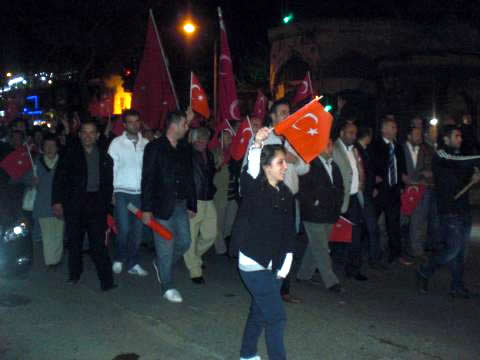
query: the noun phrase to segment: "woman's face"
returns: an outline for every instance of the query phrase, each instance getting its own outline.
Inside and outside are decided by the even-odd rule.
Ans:
[[[287,165],[285,153],[281,151],[277,151],[274,157],[271,161],[270,165],[267,165],[263,167],[266,176],[268,180],[271,184],[276,184],[284,180],[285,175],[287,170]]]

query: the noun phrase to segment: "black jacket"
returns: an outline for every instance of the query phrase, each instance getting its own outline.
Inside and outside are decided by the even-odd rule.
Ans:
[[[375,174],[373,166],[373,160],[370,153],[369,148],[365,149],[358,143],[356,143],[355,146],[363,164],[363,166],[365,173],[365,184],[363,192],[367,196],[372,197],[375,186]]]
[[[188,175],[186,181],[184,190],[186,195],[187,209],[196,212],[197,208],[195,189],[193,178],[192,159],[192,150],[189,144],[184,141],[178,142],[177,147],[172,147],[168,139],[164,136],[148,143],[144,151],[141,192],[142,208],[143,211],[153,212],[154,216],[161,219],[166,220],[170,218],[174,210],[176,199],[175,171],[177,154],[186,167]],[[176,150],[181,153],[175,154]]]
[[[398,183],[393,187],[389,187],[388,181],[389,145],[380,137],[379,139],[370,145],[369,151],[370,151],[369,155],[372,161],[373,171],[374,175],[382,178],[382,182],[375,184],[375,188],[377,188],[379,192],[390,190],[396,190],[399,197],[400,195],[400,190],[403,185],[402,180],[402,174],[406,174],[406,167],[403,147],[396,143],[395,144],[395,154],[397,161],[397,175]]]
[[[316,158],[310,164],[310,169],[308,173],[299,177],[299,191],[300,211],[303,220],[308,222],[332,224],[336,222],[340,214],[344,195],[344,190],[342,177],[338,166],[332,161],[332,165],[333,185],[328,174],[320,159]]]
[[[444,147],[433,156],[432,163],[432,167],[434,179],[438,210],[440,214],[453,214],[457,215],[468,214],[470,210],[468,191],[455,201],[454,196],[469,183],[472,175],[474,166],[480,168],[480,156],[465,156],[455,155],[453,148]]]
[[[294,200],[292,193],[285,184],[280,183],[277,190],[265,181],[260,175],[254,180],[247,171],[243,171],[240,180],[243,198],[234,225],[232,233],[232,242],[238,244],[241,252],[266,268],[271,260],[273,271],[280,269],[287,253],[293,252],[296,235],[295,229]]]
[[[193,174],[196,193],[197,200],[208,201],[213,199],[216,189],[213,183],[213,178],[215,174],[215,164],[214,159],[212,153],[208,150],[206,150],[206,160],[203,156],[201,152],[194,150],[192,153],[193,170]]]
[[[53,182],[52,193],[52,204],[62,203],[66,216],[78,214],[84,207],[87,190],[88,174],[87,163],[85,155],[85,151],[79,140],[75,140],[65,150],[65,152],[59,159]],[[97,143],[99,155],[99,192],[103,202],[98,204],[99,208],[98,210],[106,213],[110,208],[113,191],[113,160],[108,154],[106,148]]]

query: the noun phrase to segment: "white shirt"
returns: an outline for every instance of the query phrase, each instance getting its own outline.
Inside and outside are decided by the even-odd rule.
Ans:
[[[410,153],[413,162],[414,168],[416,168],[418,159],[419,148],[421,148],[417,145],[413,146],[410,142],[407,141],[407,147]]]
[[[393,145],[393,149],[395,149],[395,144],[389,140],[384,137],[382,137],[384,142],[388,145],[392,144]],[[395,153],[394,154],[394,163],[395,173],[395,177],[397,177],[397,161]],[[392,184],[392,180],[390,177],[390,172],[388,172],[388,184]],[[398,184],[398,179],[394,179],[396,180],[395,183]]]
[[[342,140],[340,138],[340,143],[343,147],[347,155],[352,171],[352,180],[351,184],[350,193],[352,195],[357,194],[359,190],[359,173],[356,160],[355,155],[353,151],[353,145],[348,146],[348,147],[344,144]]]
[[[331,159],[331,158],[327,160],[323,157],[322,156],[318,156],[318,157],[325,168],[329,176],[332,183],[333,185],[333,169],[332,165],[333,159]]]

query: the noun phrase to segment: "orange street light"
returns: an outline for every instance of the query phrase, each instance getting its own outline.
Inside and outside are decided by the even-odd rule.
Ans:
[[[196,26],[191,21],[187,21],[184,25],[183,28],[184,32],[188,34],[189,35],[193,34],[196,30]]]

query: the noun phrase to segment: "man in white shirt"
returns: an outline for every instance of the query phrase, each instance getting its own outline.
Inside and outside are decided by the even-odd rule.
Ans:
[[[114,199],[115,209],[114,213],[118,231],[115,243],[115,255],[113,267],[113,271],[118,274],[122,272],[123,266],[125,266],[129,274],[141,276],[145,276],[149,274],[138,264],[138,250],[140,244],[143,224],[127,209],[127,205],[130,203],[141,209],[141,186],[143,155],[144,149],[149,141],[141,135],[141,120],[138,112],[134,110],[125,110],[122,115],[125,129],[122,135],[114,139],[110,145],[108,152],[112,158],[114,163]]]

